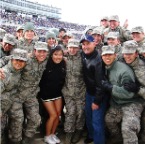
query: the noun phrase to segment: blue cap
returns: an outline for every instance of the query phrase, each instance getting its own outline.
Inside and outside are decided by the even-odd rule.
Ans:
[[[90,35],[85,34],[83,35],[82,36],[80,42],[81,44],[83,41],[94,42],[94,38]]]

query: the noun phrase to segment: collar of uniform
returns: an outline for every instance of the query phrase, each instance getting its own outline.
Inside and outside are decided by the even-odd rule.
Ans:
[[[138,66],[139,62],[139,57],[138,57],[130,64],[128,64],[132,67]]]

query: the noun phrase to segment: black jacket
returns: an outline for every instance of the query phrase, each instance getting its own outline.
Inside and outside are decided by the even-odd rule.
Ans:
[[[65,81],[66,72],[66,68],[65,63],[64,61],[60,62],[62,63],[56,64],[51,60],[49,60],[46,66],[46,68],[43,73],[41,80],[39,84],[40,88],[40,94],[39,92],[40,97],[44,100],[56,98],[57,97],[62,96],[62,92],[61,91]]]
[[[103,89],[102,91],[102,86],[101,82],[105,77],[105,67],[102,61],[102,59],[98,52],[96,51],[98,50],[94,50],[91,54],[87,55],[82,52],[82,59],[83,67],[84,79],[86,86],[87,92],[91,95],[97,96],[96,97],[94,103],[98,104],[99,105],[102,101],[104,94]]]

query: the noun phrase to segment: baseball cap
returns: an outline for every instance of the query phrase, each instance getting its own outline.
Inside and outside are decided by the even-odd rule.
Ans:
[[[108,22],[108,16],[102,16],[100,20],[102,21],[103,20],[107,20]]]
[[[110,54],[114,54],[115,52],[115,47],[113,46],[107,45],[109,46],[103,46],[102,49],[102,54],[100,55]]]
[[[74,47],[78,48],[80,43],[79,42],[77,39],[69,39],[67,47]]]
[[[119,18],[118,15],[113,15],[109,17],[109,21],[114,20],[118,22],[119,22]]]
[[[94,42],[94,38],[90,35],[85,34],[83,35],[82,36],[80,42],[81,44],[83,41]]]
[[[108,39],[110,38],[115,39],[119,37],[119,32],[109,32],[107,36],[107,40]]]
[[[135,53],[137,51],[138,45],[136,41],[132,40],[128,41],[127,41],[123,43],[122,52],[123,53],[127,53],[125,54],[130,53]]]
[[[25,50],[18,48],[17,48],[13,50],[12,55],[12,59],[16,59],[24,61],[27,61],[28,59],[28,52]]]
[[[48,51],[47,43],[45,42],[44,42],[39,41],[35,43],[34,48],[34,49],[39,50],[43,50]]]
[[[4,39],[3,37],[3,42],[13,45],[17,44],[16,43],[16,39],[14,35],[10,34],[5,34]]]
[[[138,33],[144,33],[144,31],[143,27],[140,26],[132,28],[131,33],[137,32]]]
[[[16,30],[16,31],[23,30],[24,30],[24,26],[22,25],[20,26],[18,26]]]
[[[92,35],[96,34],[101,35],[103,34],[103,30],[102,27],[96,27],[98,28],[94,28],[91,34]]]

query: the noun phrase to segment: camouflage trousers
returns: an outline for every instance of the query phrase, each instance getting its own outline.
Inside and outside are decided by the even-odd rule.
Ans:
[[[113,107],[113,106],[109,108],[108,112],[107,112],[105,117],[106,125],[112,136],[117,135],[121,132],[122,133],[123,141],[124,144],[138,144],[138,139],[137,134],[139,133],[140,129],[140,123],[141,115],[143,108],[143,106],[141,104],[133,103],[126,106],[120,107]],[[119,123],[121,123],[121,128],[120,130]]]
[[[39,113],[39,106],[38,101],[35,96],[30,98],[24,99],[23,100],[19,98],[15,98],[15,99],[10,110],[9,119],[9,139],[14,142],[17,142],[22,140],[22,129],[24,133],[24,136],[31,137],[33,137],[36,131],[36,130],[40,123],[40,118],[41,120]],[[27,122],[25,127],[23,127],[24,117],[24,111],[22,110],[25,110],[25,115]]]
[[[145,143],[145,105],[141,116],[141,133],[140,131],[142,141],[144,141]]]
[[[67,133],[73,132],[77,129],[78,130],[82,130],[84,126],[85,120],[84,103],[85,105],[84,99],[76,99],[69,97],[64,97],[65,101],[65,105],[66,109],[65,118],[64,128],[65,132],[69,132]]]

